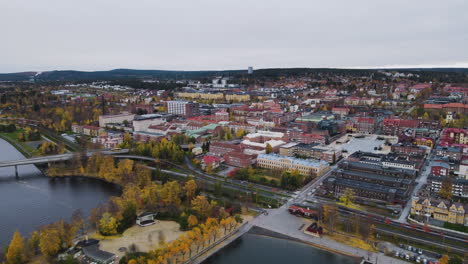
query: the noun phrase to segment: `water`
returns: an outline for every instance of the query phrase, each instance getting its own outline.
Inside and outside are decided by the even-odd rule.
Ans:
[[[19,179],[15,179],[15,172],[14,167],[0,168],[0,249],[8,244],[14,231],[19,230],[24,237],[32,231],[43,225],[51,223],[61,219],[68,220],[74,211],[79,209],[86,215],[94,208],[108,200],[110,196],[119,195],[120,191],[115,186],[97,180],[85,178],[66,178],[52,179],[45,176],[33,165],[18,166],[19,175]],[[24,158],[15,148],[0,138],[0,161],[12,160]]]
[[[355,259],[318,249],[301,243],[275,238],[266,237],[248,233],[243,236],[202,263],[205,264],[216,264],[220,263],[225,264],[257,264],[261,263],[276,264],[283,264],[287,263],[296,264],[349,264],[356,263]]]

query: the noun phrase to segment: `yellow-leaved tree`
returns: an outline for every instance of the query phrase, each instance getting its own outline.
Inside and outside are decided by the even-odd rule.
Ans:
[[[6,264],[21,264],[26,262],[25,259],[26,259],[25,254],[25,249],[24,238],[20,235],[19,231],[16,231],[13,235],[13,237],[10,243],[6,252]]]
[[[190,215],[187,220],[189,227],[191,228],[197,225],[198,225],[198,220],[196,216],[192,215]]]
[[[117,232],[117,220],[109,213],[107,212],[103,214],[99,222],[99,230],[102,235],[115,235]]]

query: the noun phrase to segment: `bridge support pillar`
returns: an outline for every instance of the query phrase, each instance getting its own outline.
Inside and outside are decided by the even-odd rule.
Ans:
[[[18,165],[13,166],[15,167],[15,174],[16,178],[19,178],[18,169]]]

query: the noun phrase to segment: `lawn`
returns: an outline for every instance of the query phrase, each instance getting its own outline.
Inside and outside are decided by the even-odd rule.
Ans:
[[[38,150],[32,147],[25,142],[19,141],[18,136],[18,135],[24,131],[25,130],[19,129],[18,128],[15,132],[7,133],[0,133],[0,134],[9,139],[9,141],[13,142],[15,144],[19,145],[19,150],[17,146],[16,146],[18,150],[24,154],[26,156],[37,156],[38,154]]]

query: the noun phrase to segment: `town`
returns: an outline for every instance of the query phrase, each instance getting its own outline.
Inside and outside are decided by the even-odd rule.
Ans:
[[[127,80],[106,81],[76,77],[58,82],[44,81],[54,77],[45,73],[21,76],[22,80],[0,82],[0,137],[18,150],[25,157],[0,161],[0,167],[14,167],[17,179],[22,166],[36,165],[49,178],[80,177],[95,178],[120,186],[123,192],[89,213],[74,215],[69,222],[60,221],[40,228],[31,234],[15,233],[4,255],[7,263],[50,263],[43,260],[65,263],[200,263],[246,233],[258,233],[306,243],[347,256],[364,263],[466,263],[468,255],[468,74],[403,70],[333,70],[329,69],[255,70],[250,66],[246,71],[210,72],[193,76],[180,74],[177,79],[145,76]]]

